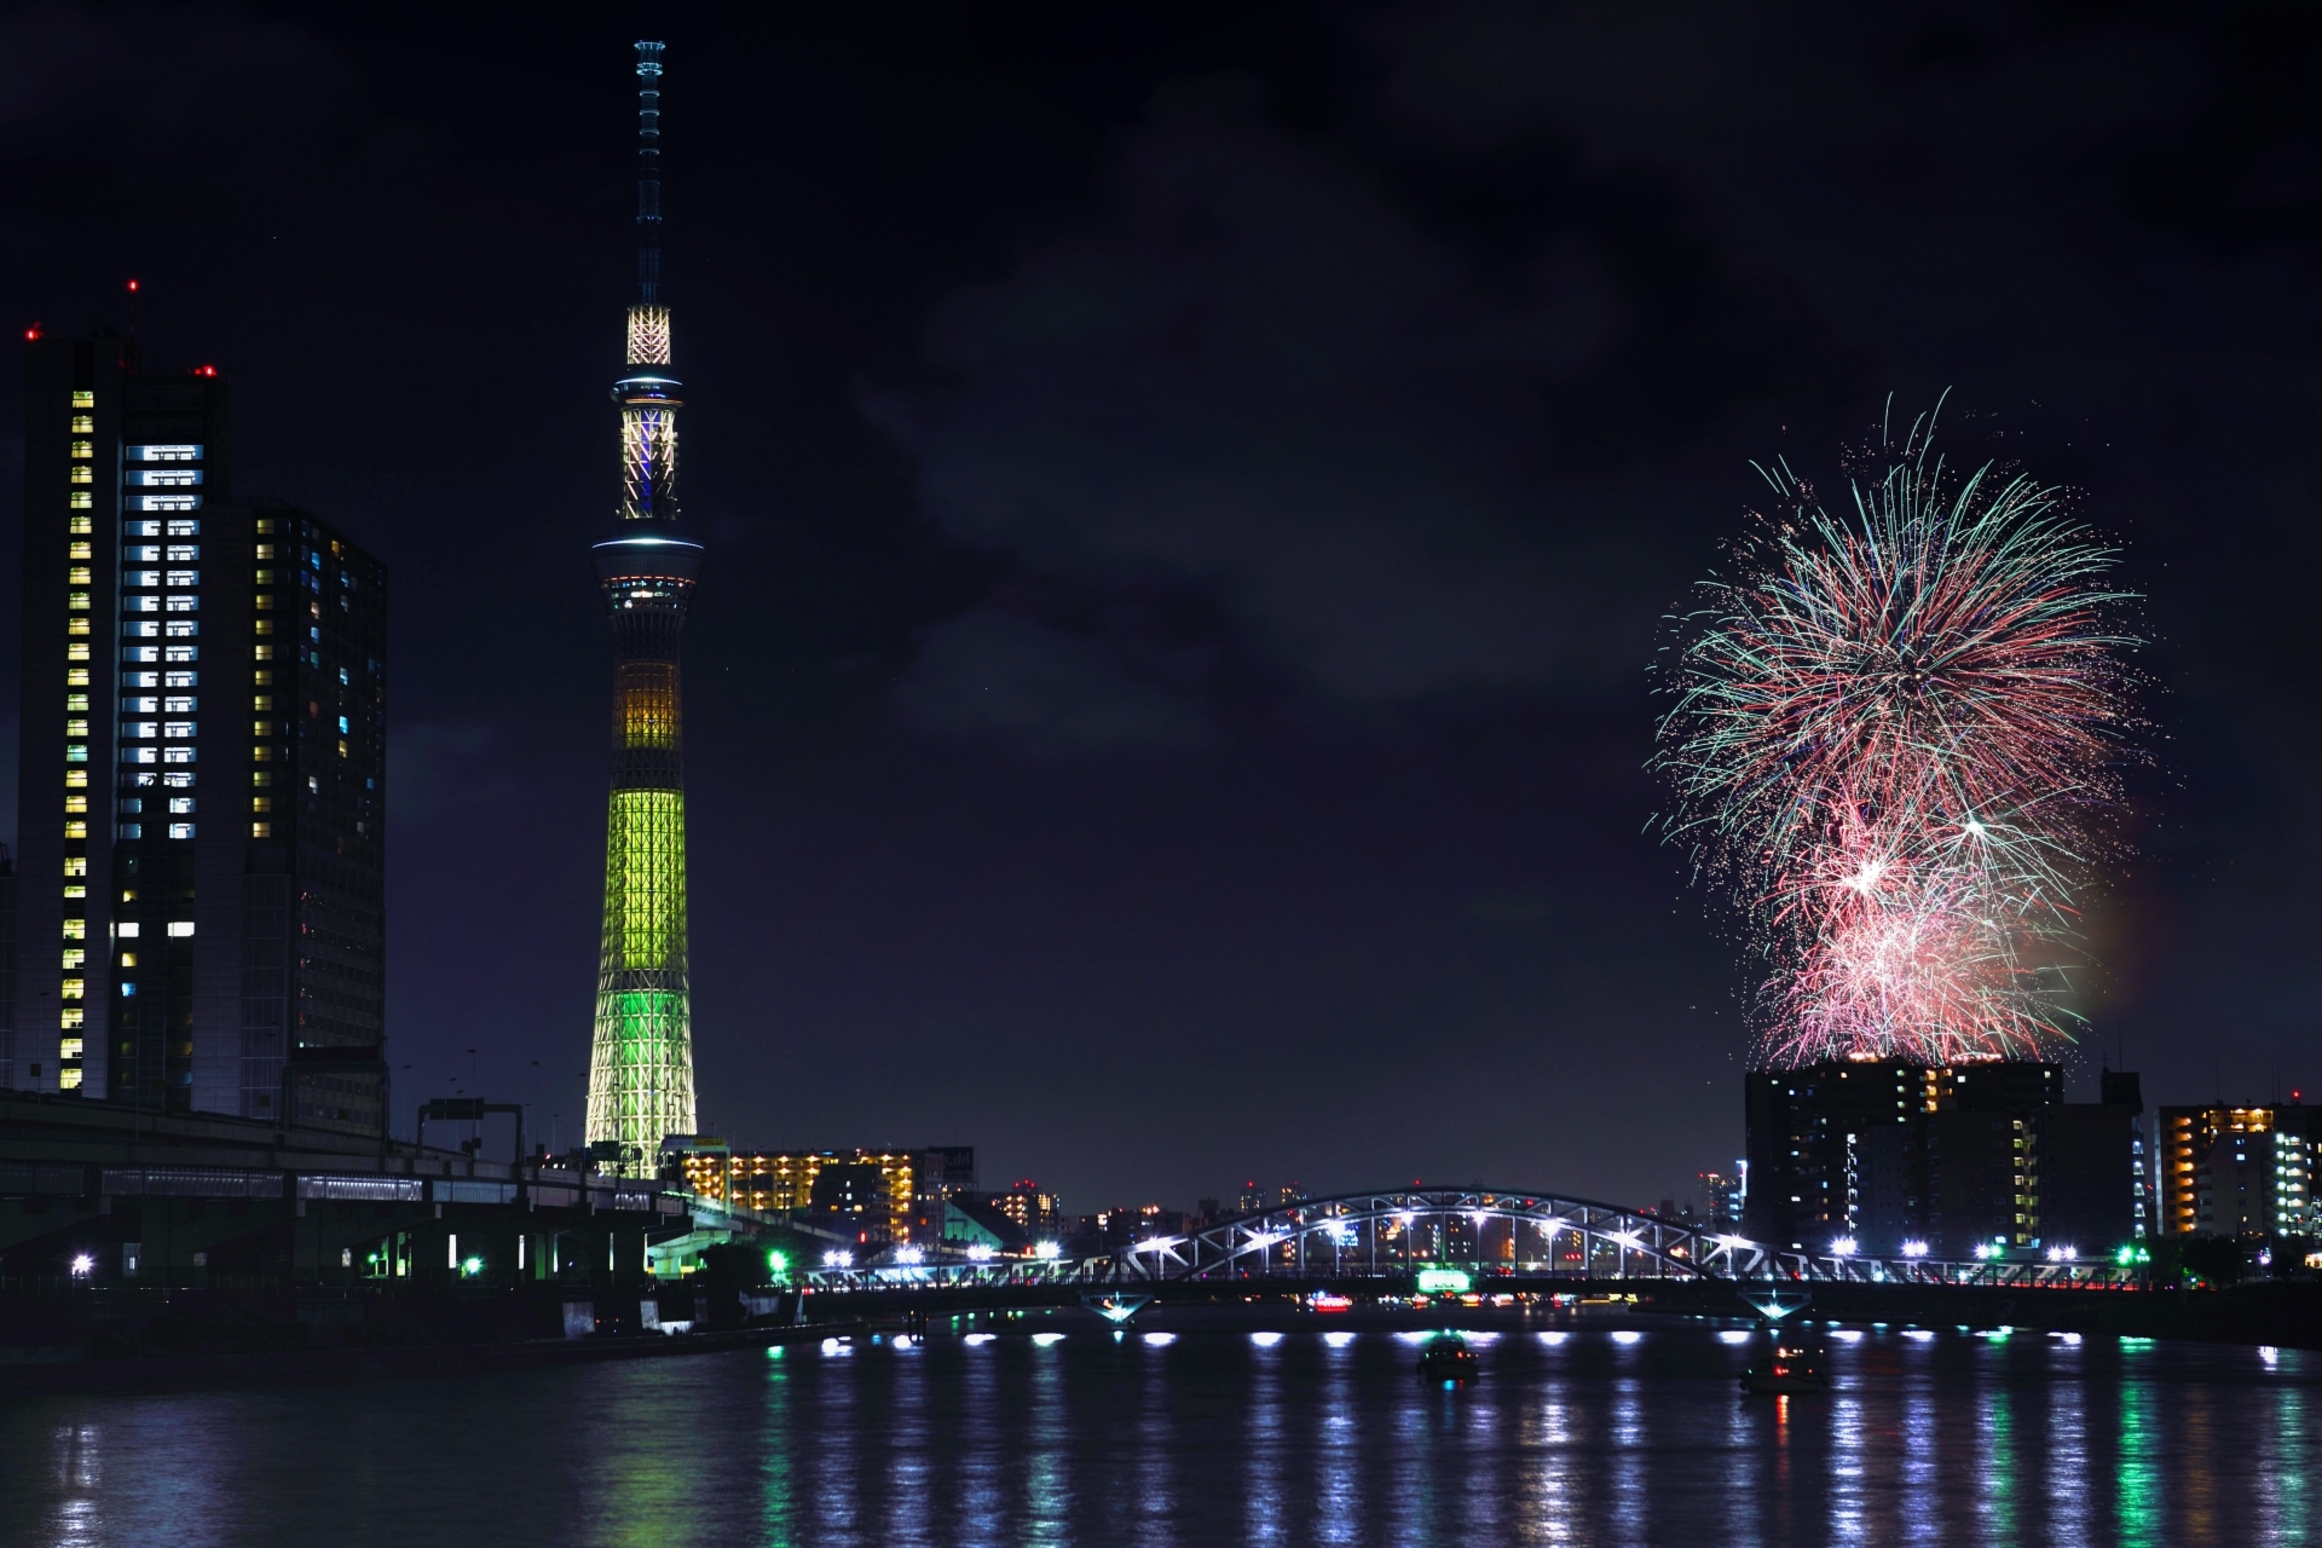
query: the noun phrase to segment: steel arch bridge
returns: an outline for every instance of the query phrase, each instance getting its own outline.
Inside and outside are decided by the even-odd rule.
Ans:
[[[1117,1279],[1162,1281],[1238,1278],[1282,1273],[1347,1278],[1409,1275],[1430,1264],[1501,1270],[1514,1274],[1587,1278],[1804,1277],[1800,1254],[1784,1254],[1747,1239],[1590,1200],[1519,1190],[1414,1187],[1311,1198],[1226,1221],[1184,1236],[1152,1236],[1128,1245],[1114,1256]]]
[[[1483,1280],[1723,1280],[1771,1286],[1805,1283],[2123,1288],[2142,1283],[2141,1271],[2089,1259],[1950,1261],[1924,1256],[1885,1257],[1797,1251],[1596,1201],[1535,1190],[1414,1186],[1308,1198],[1220,1222],[1182,1235],[1156,1234],[1094,1253],[1011,1258],[912,1248],[863,1263],[809,1270],[800,1277],[813,1288],[837,1292],[918,1288],[963,1290],[1006,1286],[1075,1285],[1095,1289],[1268,1279],[1349,1282],[1370,1279],[1408,1283],[1425,1267],[1464,1267]]]

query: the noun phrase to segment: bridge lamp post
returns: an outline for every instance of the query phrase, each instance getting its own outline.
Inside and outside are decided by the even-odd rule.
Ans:
[[[1626,1255],[1629,1250],[1642,1250],[1641,1236],[1634,1230],[1607,1232],[1607,1237],[1617,1244],[1618,1256],[1616,1260],[1617,1277],[1626,1278]]]

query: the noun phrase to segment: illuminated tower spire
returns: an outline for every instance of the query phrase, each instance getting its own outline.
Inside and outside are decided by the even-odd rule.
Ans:
[[[617,535],[593,546],[597,572],[613,623],[617,654],[602,949],[588,1088],[586,1139],[618,1144],[624,1172],[650,1172],[664,1136],[692,1132],[697,1125],[691,1045],[679,642],[703,550],[676,529],[678,382],[671,373],[670,318],[660,296],[660,85],[663,43],[636,43],[639,84],[638,301],[627,312],[627,371],[612,392],[621,409],[623,488]]]

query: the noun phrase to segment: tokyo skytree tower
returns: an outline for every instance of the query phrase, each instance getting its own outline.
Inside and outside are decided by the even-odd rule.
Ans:
[[[612,391],[620,409],[623,491],[617,535],[592,547],[617,644],[601,957],[587,1095],[586,1140],[618,1145],[621,1173],[650,1175],[665,1135],[693,1133],[696,1123],[688,966],[686,841],[681,736],[680,636],[704,551],[679,532],[676,501],[678,381],[671,373],[670,315],[660,296],[660,90],[663,43],[636,43],[639,86],[638,299],[627,311],[627,371]]]

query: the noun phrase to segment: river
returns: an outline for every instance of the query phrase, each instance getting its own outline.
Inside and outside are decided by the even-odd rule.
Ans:
[[[1312,1316],[1262,1326],[1227,1314],[1150,1313],[1119,1338],[1090,1313],[938,1328],[932,1336],[340,1386],[119,1397],[0,1398],[0,1545],[748,1545],[1679,1544],[2297,1544],[2322,1533],[2322,1353],[2083,1337],[1885,1328],[1831,1330],[1832,1392],[1777,1400],[1737,1394],[1749,1334],[1681,1321],[1475,1319],[1481,1376],[1460,1390],[1420,1383],[1412,1330]]]

